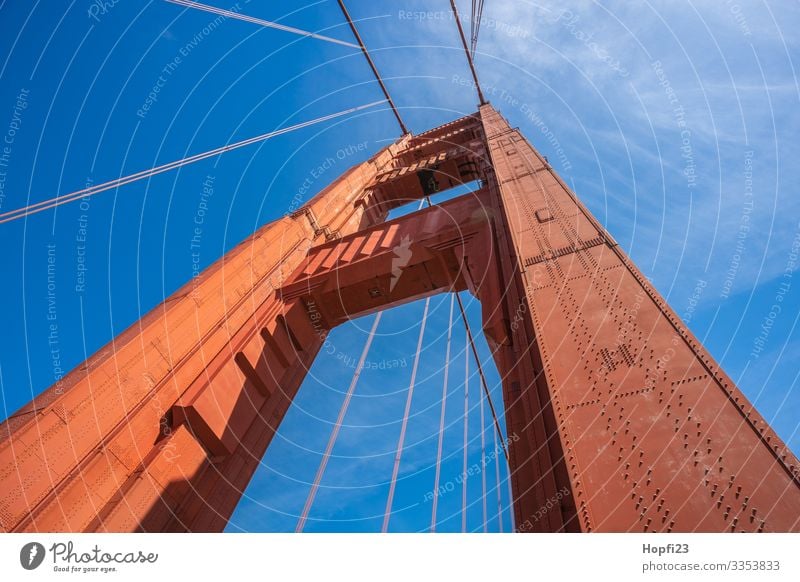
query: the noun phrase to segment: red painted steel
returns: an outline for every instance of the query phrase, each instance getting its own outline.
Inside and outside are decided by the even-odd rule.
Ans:
[[[529,143],[488,104],[480,112],[416,136],[407,135],[366,162],[351,169],[304,206],[261,229],[53,387],[4,422],[0,434],[0,526],[5,531],[222,531],[329,330],[346,320],[442,292],[469,289],[481,302],[484,329],[502,377],[517,531],[800,531],[800,482],[797,460],[604,230]],[[483,186],[475,192],[386,223],[387,212],[400,204],[477,179]]]

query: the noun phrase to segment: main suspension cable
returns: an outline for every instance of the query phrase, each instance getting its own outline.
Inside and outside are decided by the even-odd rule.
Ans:
[[[265,20],[249,16],[236,12],[230,11],[188,0],[164,0],[167,2],[181,6],[208,12],[235,19],[248,22],[262,26],[279,30],[302,36],[325,41],[353,48],[359,48],[358,45],[337,39],[270,21]]]
[[[8,222],[37,213],[121,186],[156,175],[233,150],[313,125],[378,105],[386,102],[386,100],[379,100],[374,102],[344,110],[247,139],[149,169],[70,193],[59,196],[0,214],[0,224]]]
[[[295,532],[302,532],[304,528],[314,501],[329,459],[337,439],[355,389],[383,312],[378,312],[374,320],[352,379],[331,434],[307,498],[301,515],[296,526]]]
[[[400,465],[404,442],[411,406],[424,334],[430,303],[430,297],[426,298],[417,345],[405,407],[395,458],[389,493],[387,500],[384,518],[382,526],[382,532],[386,533],[388,528],[399,469]]]
[[[471,37],[470,50],[470,54],[474,61],[474,56],[477,45],[481,22],[482,22],[482,16],[484,4],[484,0],[473,0],[472,5]]]
[[[438,500],[438,494],[441,470],[441,462],[442,456],[446,406],[450,355],[451,346],[454,303],[453,295],[451,295],[448,330],[446,349],[442,395],[442,404],[438,440],[433,502],[432,507],[431,532],[435,532]]]
[[[462,44],[474,81],[481,105],[487,104],[482,92],[475,67],[473,61],[464,33],[459,16],[457,7],[454,0],[450,0],[451,7],[458,30]]]
[[[338,0],[338,3],[370,67],[386,99],[390,105],[399,125],[404,135],[410,133],[402,120],[398,111],[378,71],[376,66],[353,21],[343,1],[344,0]]]
[[[506,459],[508,462],[508,453],[504,438],[503,438],[497,415],[491,397],[481,362],[476,348],[475,343],[462,301],[458,293],[456,293],[456,298],[465,327],[471,349],[476,362],[482,386],[487,398],[496,432],[500,438],[500,443]]]

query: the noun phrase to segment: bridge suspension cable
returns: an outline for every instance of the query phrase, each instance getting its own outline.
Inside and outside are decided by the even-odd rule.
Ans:
[[[211,6],[189,0],[164,0],[167,2],[184,7],[191,8],[239,20],[248,22],[262,26],[279,30],[302,36],[316,39],[353,48],[360,48],[355,44],[282,24],[245,15],[240,13]]]
[[[233,150],[313,125],[372,107],[386,102],[386,100],[381,100],[344,110],[263,134],[172,162],[70,193],[59,196],[0,214],[0,225],[14,220],[41,212],[65,204],[156,175]]]
[[[404,135],[410,133],[403,121],[391,97],[385,84],[378,71],[376,66],[353,21],[343,1],[344,0],[338,0],[339,5],[350,27],[352,32],[358,43],[386,99],[390,105],[398,123]]]
[[[494,427],[493,435],[495,450],[497,452],[498,437],[505,459],[509,464],[509,455],[488,386],[472,333],[460,295],[457,292],[453,294],[458,306],[465,327],[467,342],[475,360],[481,382],[483,392],[489,405]],[[465,349],[467,359],[465,365],[465,406],[463,483],[462,502],[462,530],[466,532],[466,491],[468,427],[467,423],[468,409],[468,389],[467,384],[469,376],[469,352]],[[434,506],[431,532],[435,524],[436,498],[438,488],[438,474],[441,455],[441,447],[443,428],[444,411],[443,410],[439,438],[440,446],[437,458],[437,465],[436,486],[434,490]],[[485,444],[483,431],[481,437],[483,488],[484,529],[486,529],[486,494],[485,471]],[[499,488],[500,484],[499,466],[495,457],[500,527],[502,532],[502,502]],[[481,399],[481,422],[482,432],[484,427],[483,408],[483,399]],[[509,473],[509,501],[513,503],[513,497],[511,493],[510,478]],[[428,206],[434,205],[429,196],[424,196]],[[449,362],[449,336],[448,338],[448,364]],[[512,528],[513,532],[513,507],[512,510]],[[452,324],[452,310],[451,312],[451,326]]]
[[[454,301],[453,295],[451,294],[448,329],[447,337],[442,395],[442,403],[438,439],[438,443],[434,486],[433,495],[431,526],[430,531],[435,533],[438,501],[439,484],[440,480],[445,418],[448,381],[453,319]]]
[[[319,488],[321,480],[334,447],[363,367],[383,312],[378,312],[374,320],[349,387],[335,423],[307,498],[302,512],[295,529],[296,532],[302,532]]]
[[[509,511],[511,526],[511,532],[514,532],[516,530],[515,525],[515,516],[513,502],[513,493],[511,481],[510,466],[509,464],[509,475],[506,481],[508,490],[509,500]]]
[[[472,3],[471,26],[471,31],[470,54],[474,61],[474,56],[477,44],[480,27],[482,19],[482,15],[484,3],[484,0],[473,0]]]
[[[426,298],[417,345],[405,407],[395,458],[393,470],[382,527],[382,532],[386,533],[388,528],[399,469],[404,443],[406,431],[413,395],[423,339],[430,303],[430,297]]]
[[[463,460],[462,483],[462,533],[467,533],[467,494],[468,462],[468,431],[469,409],[469,350],[467,349],[469,342],[469,336],[466,334],[465,357],[464,399],[464,416],[463,439]]]
[[[496,433],[492,430],[493,440],[494,462],[495,467],[496,489],[498,514],[498,520],[499,532],[502,533],[503,531],[502,504],[500,470],[500,466],[498,457],[499,451]]]
[[[465,327],[472,353],[476,361],[480,379],[483,390],[486,395],[492,416],[496,432],[500,439],[500,443],[506,459],[508,462],[508,451],[502,433],[494,406],[490,394],[481,362],[476,348],[475,343],[462,301],[458,293],[456,293],[456,298]]]
[[[481,105],[487,104],[482,91],[469,47],[467,43],[459,15],[455,0],[450,0],[451,7],[465,54],[470,68]]]
[[[483,533],[487,532],[487,494],[486,471],[485,427],[484,404],[483,393],[479,398],[480,420],[480,432],[481,454],[481,468],[482,490],[482,523]]]

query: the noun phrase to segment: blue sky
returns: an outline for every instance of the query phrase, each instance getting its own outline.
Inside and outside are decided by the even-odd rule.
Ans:
[[[785,2],[497,2],[487,2],[476,61],[487,98],[540,149],[661,292],[794,451],[800,450],[798,377],[800,294],[794,263],[800,241],[797,69],[799,5]],[[45,3],[14,1],[0,3],[0,132],[7,148],[0,184],[0,212],[381,97],[362,55],[354,49],[231,20],[209,29],[214,16],[159,1]],[[0,361],[4,417],[54,382],[57,366],[70,370],[170,294],[193,275],[190,237],[209,176],[214,190],[205,213],[199,267],[205,267],[260,226],[283,214],[316,167],[340,147],[367,145],[317,178],[301,194],[306,199],[349,166],[362,160],[399,134],[391,113],[378,107],[99,195],[82,208],[76,204],[0,226],[4,251]],[[407,360],[407,367],[364,372],[306,529],[310,531],[379,530],[422,308],[421,302],[385,314],[369,359]],[[418,132],[475,110],[476,100],[446,1],[373,2],[350,0],[348,6],[410,129]],[[292,531],[353,370],[334,355],[319,358],[230,524],[231,531]],[[430,504],[423,496],[432,487],[448,299],[434,297],[394,508],[392,531],[417,531],[429,526]],[[352,41],[335,2],[241,2],[215,5]],[[464,342],[462,327],[456,327],[442,481],[454,479],[461,468]],[[330,339],[344,355],[358,359],[371,318],[335,330]],[[480,460],[477,379],[472,378],[470,400],[470,463]],[[441,498],[442,530],[460,530],[460,492]],[[481,528],[480,479],[469,479],[469,529]],[[56,265],[55,304],[47,302],[48,250]],[[490,490],[490,530],[498,530],[496,497]],[[55,343],[50,337],[50,310],[56,313]],[[477,330],[480,320],[474,304],[468,310]],[[143,110],[160,79],[159,93]],[[495,486],[491,462],[486,483]]]

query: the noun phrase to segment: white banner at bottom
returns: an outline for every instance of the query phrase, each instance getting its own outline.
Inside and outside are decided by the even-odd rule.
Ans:
[[[763,580],[767,581],[800,580],[799,534],[407,534],[1,534],[0,539],[0,568],[4,580],[77,580],[120,581],[163,580],[192,575],[204,581],[218,578],[225,582],[258,575],[257,580],[393,581],[420,582],[425,580],[461,577],[468,580],[564,578],[568,580]]]

